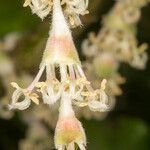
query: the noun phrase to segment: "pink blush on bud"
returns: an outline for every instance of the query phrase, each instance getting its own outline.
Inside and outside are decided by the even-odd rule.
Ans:
[[[84,136],[84,135],[81,124],[77,119],[73,117],[74,118],[70,118],[60,119],[57,124],[56,129],[55,137],[55,141],[57,145],[66,145],[72,142],[78,142],[83,140]]]

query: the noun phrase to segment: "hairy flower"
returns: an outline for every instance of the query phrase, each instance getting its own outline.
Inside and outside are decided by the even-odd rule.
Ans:
[[[104,79],[100,85],[100,89],[94,90],[87,79],[83,71],[72,37],[70,30],[64,16],[61,6],[60,0],[53,0],[53,13],[52,26],[46,46],[42,61],[40,65],[39,71],[33,82],[29,85],[27,89],[23,89],[19,87],[15,82],[11,84],[17,89],[13,94],[12,99],[12,103],[9,108],[16,108],[22,110],[28,108],[32,100],[35,104],[39,104],[37,92],[42,94],[43,103],[51,105],[54,104],[60,99],[59,118],[56,129],[55,136],[55,145],[58,150],[63,150],[66,146],[67,150],[74,146],[74,142],[78,145],[81,150],[85,150],[86,140],[85,134],[81,124],[76,118],[73,111],[72,106],[73,105],[80,107],[88,106],[90,110],[103,112],[109,110],[109,103],[107,95],[105,94],[105,90],[106,80]],[[40,79],[44,71],[46,72],[46,80],[41,82]],[[19,100],[23,99],[23,101]]]
[[[45,104],[53,104],[61,98],[62,93],[67,93],[71,98],[73,103],[80,106],[84,106],[88,105],[92,110],[97,110],[102,111],[107,110],[108,106],[107,96],[104,91],[106,82],[104,79],[99,90],[93,90],[84,73],[82,69],[80,61],[75,47],[72,38],[70,31],[63,14],[60,4],[59,0],[54,1],[52,28],[50,32],[50,36],[47,42],[46,48],[44,53],[42,62],[40,66],[40,69],[36,77],[29,87],[25,89],[20,88],[17,84],[13,83],[13,85],[16,89],[13,95],[12,100],[12,108],[26,109],[30,104],[31,100],[38,104],[37,96],[38,95],[34,93],[34,89],[41,93]],[[40,78],[44,71],[46,69],[46,82],[39,82]],[[17,102],[21,96],[24,96],[24,100],[21,102]],[[18,107],[20,103],[20,108]],[[21,106],[24,105],[24,107]]]
[[[86,138],[84,130],[81,124],[77,119],[74,114],[74,112],[72,108],[72,105],[71,96],[66,93],[63,93],[61,99],[61,104],[59,110],[59,117],[56,128],[55,133],[55,147],[59,150],[65,150],[65,146],[67,149],[68,150],[73,150],[75,146],[74,144],[76,143],[79,147],[81,150],[85,150],[86,142]]]
[[[64,12],[64,14],[68,21],[71,27],[81,26],[80,25],[82,24],[79,17],[80,15],[84,15],[88,13],[87,9],[89,0],[61,0],[61,4]],[[53,3],[54,0],[25,0],[24,7],[30,6],[31,9],[33,14],[37,14],[41,19],[43,19],[52,11]]]
[[[67,19],[68,19],[71,26],[72,27],[80,26],[82,24],[80,20],[79,15],[84,15],[89,13],[87,9],[89,1],[90,0],[62,0],[65,5],[66,5],[64,11],[64,13]]]

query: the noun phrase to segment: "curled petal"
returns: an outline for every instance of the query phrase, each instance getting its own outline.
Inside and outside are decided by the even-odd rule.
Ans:
[[[88,14],[87,8],[88,6],[88,0],[75,0],[67,1],[69,0],[64,0],[64,3],[66,3],[66,6],[64,10],[64,13],[67,19],[68,19],[71,26],[74,27],[81,25],[82,25],[81,21],[79,17],[79,15],[83,15]]]
[[[80,102],[81,98],[81,92],[83,91],[84,85],[83,84],[79,85],[78,84],[76,88],[76,85],[71,84],[70,87],[70,95],[72,99],[74,99],[78,100],[78,98]]]
[[[88,104],[89,108],[93,111],[101,111],[99,112],[108,111],[110,109],[110,105],[108,99],[108,97],[103,89],[105,88],[102,86],[104,88],[101,88],[99,92],[98,91],[97,96],[99,96],[99,99],[97,100],[93,100],[95,99],[90,100]]]
[[[144,69],[147,61],[148,59],[148,57],[146,53],[143,53],[143,54],[135,56],[134,57],[134,58],[131,63],[131,67],[132,66],[139,69]]]
[[[50,12],[52,8],[52,4],[54,4],[50,1],[52,0],[44,0],[46,1],[40,0],[26,0],[23,6],[25,7],[30,6],[31,10],[32,10],[33,14],[37,14],[41,19],[44,19]]]
[[[99,95],[99,101],[103,103],[108,103],[108,97],[106,93],[104,92],[106,91],[100,90]]]
[[[10,111],[12,109],[17,109],[22,110],[26,109],[30,106],[31,102],[30,97],[26,96],[22,90],[23,89],[16,89],[16,91],[14,91],[12,98],[12,104],[10,105],[9,106]],[[18,101],[21,96],[25,96],[24,97],[23,101],[19,102]]]
[[[30,106],[31,102],[31,100],[38,105],[39,104],[38,95],[35,93],[33,93],[30,91],[29,90],[20,88],[17,83],[13,82],[11,84],[15,89],[16,87],[16,89],[13,94],[12,97],[12,102],[10,106],[9,104],[9,109],[17,109],[22,110],[26,109]]]
[[[47,104],[52,105],[53,104],[60,98],[61,94],[61,90],[60,89],[56,92],[54,92],[54,89],[49,85],[50,86],[41,88],[41,91],[44,103]]]
[[[88,105],[90,109],[90,110],[94,111],[98,111],[102,112],[107,111],[109,110],[109,106],[107,104],[94,100],[90,101],[89,101]]]

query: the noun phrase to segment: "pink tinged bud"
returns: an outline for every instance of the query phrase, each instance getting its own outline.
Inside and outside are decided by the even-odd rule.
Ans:
[[[60,0],[54,0],[53,3],[53,14],[52,23],[52,27],[49,34],[50,34],[50,36],[47,42],[47,43],[43,59],[43,61],[46,61],[46,64],[51,64],[58,63],[56,64],[65,63],[80,63],[79,59],[72,37],[71,32],[65,18],[64,17],[60,3]]]
[[[56,127],[55,134],[55,145],[57,149],[65,148],[65,147],[69,150],[69,147],[74,147],[74,143],[78,144],[78,145],[81,150],[85,150],[86,141],[86,137],[84,131],[84,130],[81,124],[75,117],[69,116],[68,117],[62,118],[59,119]]]
[[[81,150],[85,150],[86,140],[86,138],[84,130],[80,122],[75,116],[72,106],[72,102],[69,98],[67,93],[64,93],[63,98],[62,96],[60,106],[59,113],[59,117],[56,128],[55,133],[55,145],[56,149],[65,149],[66,146],[67,150],[71,150],[74,149],[74,144],[76,143],[79,147]]]
[[[51,36],[48,40],[43,60],[44,60],[49,64],[54,63],[52,64],[56,63],[58,64],[65,63],[63,64],[74,63],[80,63],[78,55],[75,47],[73,42],[71,38],[67,36]]]

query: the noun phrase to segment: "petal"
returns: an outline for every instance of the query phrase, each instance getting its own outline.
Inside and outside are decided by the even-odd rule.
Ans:
[[[45,88],[41,88],[41,91],[44,103],[47,104],[52,105],[56,102],[58,102],[56,101],[60,98],[61,92],[61,90],[60,90],[56,93],[54,93],[53,89],[49,86],[48,88],[44,87]]]
[[[88,105],[90,109],[90,110],[94,111],[98,111],[103,112],[104,111],[108,111],[109,108],[108,105],[107,105],[104,103],[94,100],[93,100],[91,101],[90,101]]]
[[[17,109],[22,110],[26,109],[30,106],[31,102],[30,98],[23,93],[22,89],[18,89],[15,91],[14,92],[12,96],[12,104],[10,105],[9,106],[10,111],[12,109]],[[18,103],[19,98],[23,95],[24,97],[23,101],[19,102]]]
[[[12,103],[11,105],[8,105],[10,110],[13,109],[25,110],[26,109],[30,106],[31,102],[31,100],[27,98],[26,98],[21,102]]]
[[[106,93],[104,92],[106,91],[101,90],[99,94],[99,101],[103,103],[108,103],[108,97]]]

